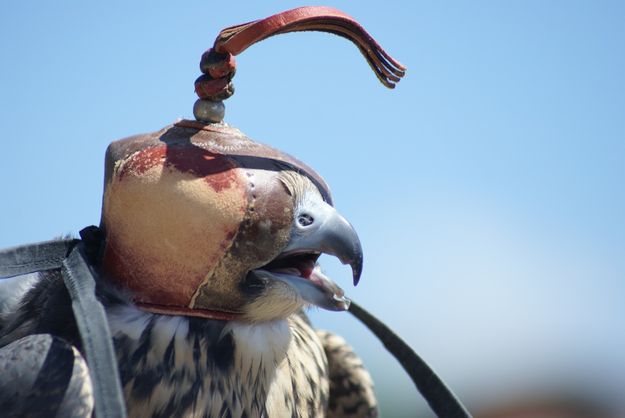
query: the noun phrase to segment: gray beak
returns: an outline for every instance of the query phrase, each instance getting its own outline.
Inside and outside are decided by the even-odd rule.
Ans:
[[[298,211],[289,243],[282,254],[294,254],[302,252],[318,252],[335,256],[344,264],[349,264],[352,269],[354,286],[358,284],[363,269],[363,254],[361,244],[357,234],[351,224],[331,206],[324,202],[315,202],[314,204],[306,205]]]

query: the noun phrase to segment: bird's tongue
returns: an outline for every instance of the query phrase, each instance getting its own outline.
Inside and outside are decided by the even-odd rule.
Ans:
[[[315,261],[310,259],[301,259],[295,261],[292,265],[288,266],[280,267],[272,269],[271,270],[277,273],[287,274],[302,277],[310,280],[315,268]]]
[[[336,283],[324,274],[322,272],[319,266],[315,266],[312,270],[308,279],[332,294],[336,300],[341,300],[345,299],[343,289],[339,287]]]
[[[308,260],[306,263],[302,263],[302,265],[298,266],[298,268],[303,278],[310,278],[314,271],[315,265],[315,264],[312,260]]]

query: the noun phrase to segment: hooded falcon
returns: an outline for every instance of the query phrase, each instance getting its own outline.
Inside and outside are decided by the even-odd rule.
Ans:
[[[203,75],[196,80],[195,120],[182,120],[153,133],[134,136],[111,143],[106,151],[104,191],[100,226],[83,230],[83,246],[96,282],[96,296],[104,307],[113,342],[126,408],[130,417],[377,417],[377,408],[371,378],[351,348],[338,336],[314,329],[302,311],[310,306],[336,311],[348,310],[349,302],[342,289],[322,272],[317,262],[321,254],[330,255],[351,266],[354,285],[359,282],[363,260],[360,241],[350,223],[334,209],[328,186],[314,170],[289,155],[253,141],[223,121],[223,102],[234,92],[231,81],[235,73],[235,56],[258,41],[285,32],[326,31],[354,42],[382,84],[392,89],[406,69],[389,55],[353,18],[336,9],[315,6],[299,8],[222,30],[199,64]],[[94,398],[90,368],[100,370],[98,361],[86,362],[82,341],[94,341],[80,336],[63,274],[57,269],[0,286],[0,410],[4,416],[54,417],[91,417]]]
[[[316,259],[326,253],[351,266],[356,284],[363,268],[361,245],[353,227],[334,209],[326,184],[313,170],[286,154],[257,143],[226,124],[206,124],[184,120],[159,131],[114,142],[107,151],[102,218],[97,243],[88,251],[98,278],[97,296],[104,305],[113,340],[129,417],[345,417],[378,416],[371,378],[349,346],[338,336],[314,329],[302,311],[310,305],[341,312],[350,304],[340,287],[322,273]],[[93,407],[91,385],[67,291],[58,270],[51,270],[14,288],[23,293],[4,303],[0,326],[0,402],[4,416],[89,417]]]

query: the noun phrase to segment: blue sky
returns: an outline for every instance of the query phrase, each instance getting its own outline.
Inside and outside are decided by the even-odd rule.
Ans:
[[[625,303],[625,5],[620,1],[407,2],[337,1],[330,4],[356,17],[392,55],[408,67],[407,76],[393,92],[381,87],[353,45],[330,35],[314,33],[283,35],[258,44],[237,57],[236,95],[227,101],[226,120],[255,139],[291,153],[317,169],[331,185],[338,208],[358,229],[365,251],[365,271],[359,288],[350,289],[348,269],[326,259],[328,273],[359,301],[383,318],[440,371],[471,405],[482,406],[487,392],[508,396],[538,387],[563,387],[564,382],[581,381],[623,398]],[[0,119],[3,129],[3,162],[0,166],[0,247],[48,239],[99,222],[104,150],[110,141],[128,135],[156,130],[180,117],[191,117],[199,59],[221,28],[301,5],[292,1],[223,3],[199,2],[120,2],[88,4],[80,2],[13,2],[0,13]],[[316,323],[346,335],[372,369],[388,410],[396,395],[409,407],[418,407],[409,382],[368,333],[346,314],[312,313]]]

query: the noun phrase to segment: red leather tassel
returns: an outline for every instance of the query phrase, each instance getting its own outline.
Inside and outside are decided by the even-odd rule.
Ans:
[[[203,54],[200,66],[202,72],[212,79],[221,79],[229,81],[233,77],[236,65],[233,56],[237,55],[252,45],[274,35],[292,32],[305,31],[320,31],[334,34],[346,38],[357,46],[382,84],[389,88],[394,88],[396,83],[404,76],[406,68],[390,56],[360,24],[348,15],[334,8],[318,6],[311,6],[293,9],[262,19],[226,28],[221,31],[217,37],[212,48]],[[207,80],[203,79],[200,87],[196,85],[196,90],[201,98],[214,97],[229,97],[231,92],[216,92],[212,88],[209,95],[206,90]],[[227,86],[228,82],[209,83],[213,86],[222,85]]]

